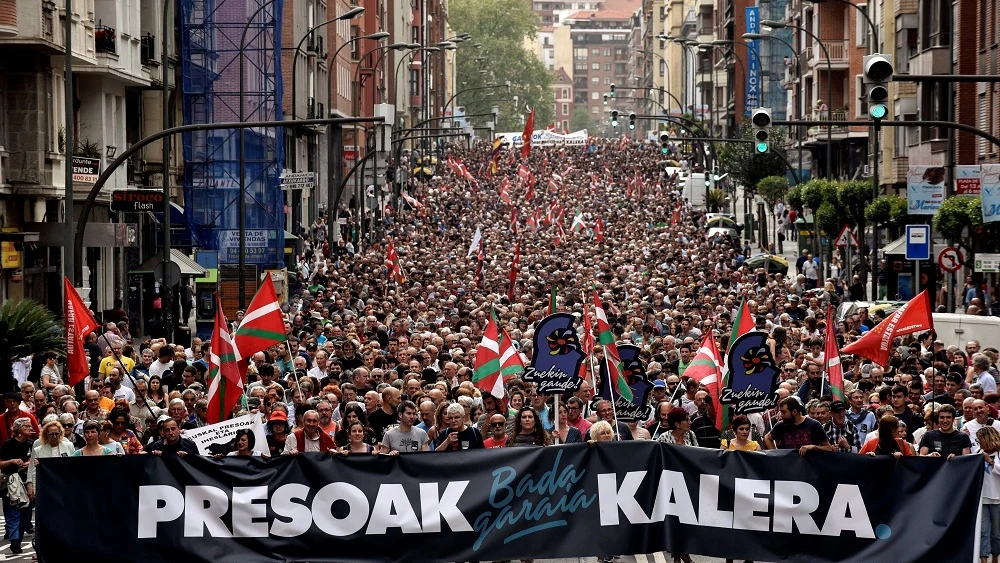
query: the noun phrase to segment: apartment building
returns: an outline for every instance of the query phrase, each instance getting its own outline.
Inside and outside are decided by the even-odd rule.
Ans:
[[[611,84],[628,84],[632,82],[629,72],[630,50],[630,38],[634,5],[627,11],[597,11],[583,10],[570,15],[565,22],[570,28],[573,59],[573,98],[576,105],[587,109],[591,122],[599,122],[606,127],[604,112],[614,108],[624,112],[633,111],[636,106],[633,100],[622,100],[613,107],[603,105],[603,95],[609,92]]]

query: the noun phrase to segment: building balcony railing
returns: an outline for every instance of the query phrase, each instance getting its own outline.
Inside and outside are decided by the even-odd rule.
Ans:
[[[845,110],[836,110],[830,111],[824,110],[814,112],[805,116],[805,120],[812,121],[823,121],[827,120],[838,121],[844,121],[848,120],[848,112]],[[825,138],[827,126],[810,126],[807,130],[807,137],[816,138]],[[845,134],[849,132],[849,127],[845,126],[832,126],[832,134],[836,135],[841,134]]]
[[[847,39],[839,41],[823,41],[822,43],[826,48],[826,54],[817,41],[806,47],[806,59],[810,66],[818,66],[824,69],[827,61],[826,56],[828,54],[831,65],[842,65],[849,64],[848,43]]]
[[[115,28],[98,24],[95,29],[95,51],[98,53],[117,54],[117,36]]]

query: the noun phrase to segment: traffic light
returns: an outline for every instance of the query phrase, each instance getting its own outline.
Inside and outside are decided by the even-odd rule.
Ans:
[[[611,113],[611,123],[612,127],[617,127],[618,125],[618,111],[614,109]]]
[[[610,84],[610,95],[612,98],[615,97],[615,84],[611,83],[613,84]]]
[[[603,103],[606,107],[608,104],[608,96],[606,93],[603,97]]]
[[[863,77],[866,93],[866,99],[870,116],[876,121],[883,119],[888,113],[887,105],[888,97],[888,82],[892,81],[893,72],[892,55],[876,54],[864,56],[863,63],[864,73]]]
[[[755,153],[762,154],[769,152],[769,138],[772,122],[771,109],[767,108],[758,108],[753,111],[751,121],[754,129],[755,149]]]
[[[712,187],[712,179],[711,174],[709,174],[706,170],[705,179],[705,185],[706,189],[711,189]]]
[[[636,121],[637,115],[633,112],[629,114],[629,128],[630,130],[634,130],[636,125]]]
[[[669,154],[669,133],[664,132],[659,135],[659,139],[661,146],[661,150],[662,154]]]

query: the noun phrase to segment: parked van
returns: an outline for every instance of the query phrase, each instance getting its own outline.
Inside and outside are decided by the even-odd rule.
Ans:
[[[991,347],[1000,347],[1000,317],[945,313],[933,313],[933,319],[934,327],[938,338],[947,346],[955,345],[964,350],[965,344],[971,340],[978,340],[982,348]]]

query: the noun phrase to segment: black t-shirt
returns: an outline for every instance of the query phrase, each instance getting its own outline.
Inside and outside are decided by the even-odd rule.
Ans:
[[[398,425],[398,417],[395,411],[391,414],[387,414],[381,407],[368,417],[369,425],[375,435],[377,441],[380,443],[385,432],[389,429]]]
[[[963,449],[972,447],[971,441],[970,437],[963,432],[955,431],[945,433],[938,430],[926,431],[919,444],[918,450],[927,447],[929,451],[928,453],[937,452],[943,457],[947,457],[951,454],[962,455]]]
[[[20,441],[16,439],[10,439],[0,446],[0,460],[6,461],[16,459],[20,459],[24,461],[29,461],[29,457],[31,445],[31,441]],[[10,465],[3,468],[2,472],[5,476],[20,471],[26,476],[27,470],[26,466],[22,471],[15,465]]]
[[[770,433],[777,449],[798,449],[805,445],[822,445],[828,442],[828,438],[821,424],[811,418],[806,418],[799,424],[790,424],[783,421],[775,425]]]
[[[483,439],[478,429],[473,426],[469,426],[459,432],[457,442],[451,447],[445,451],[471,449],[484,449]],[[442,441],[447,442],[447,437],[453,432],[451,428],[447,428],[442,434]]]
[[[160,451],[165,455],[176,454],[180,451],[190,454],[198,454],[198,449],[195,443],[191,440],[187,438],[181,437],[178,441],[173,444],[167,444],[162,440],[158,440],[152,443],[147,450],[148,452]]]

